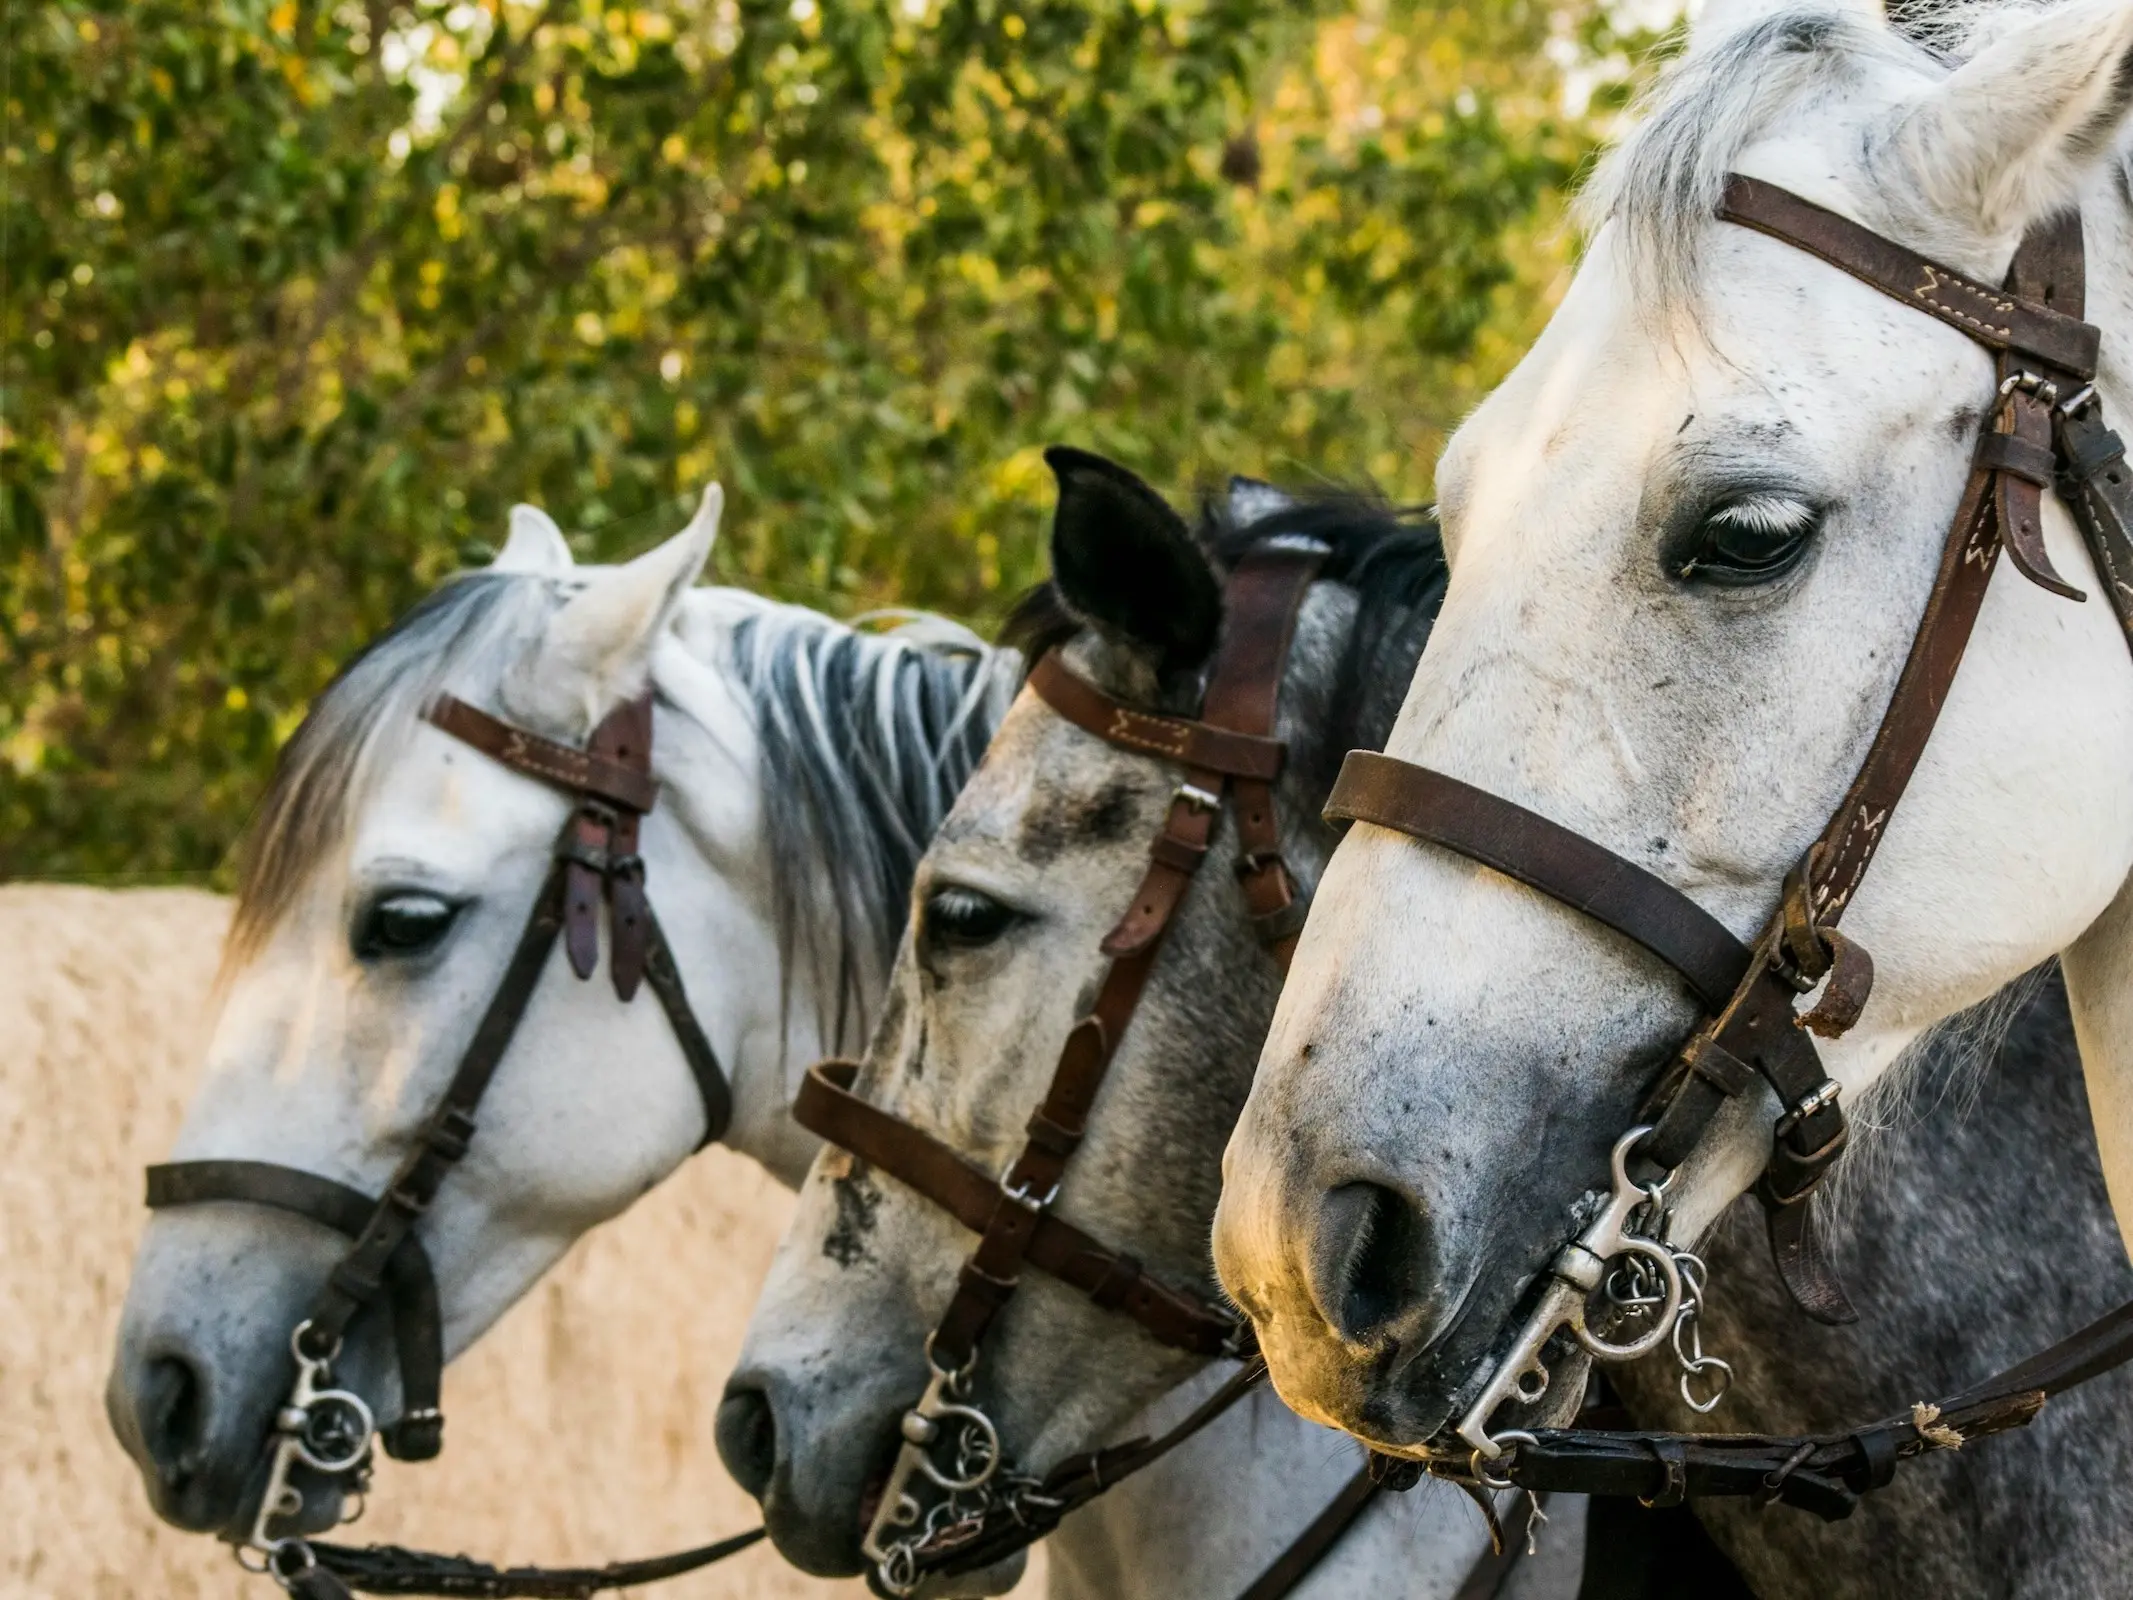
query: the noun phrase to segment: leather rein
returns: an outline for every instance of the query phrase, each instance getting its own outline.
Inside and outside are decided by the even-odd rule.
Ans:
[[[1872,989],[1873,961],[1836,926],[1855,895],[1929,739],[2002,549],[2025,578],[2069,599],[2085,599],[2052,569],[2042,538],[2041,495],[2053,488],[2074,513],[2122,626],[2133,643],[2133,494],[2122,441],[2106,426],[2094,387],[2101,333],[2084,320],[2084,249],[2078,212],[2040,226],[2021,242],[2004,289],[1974,281],[1768,183],[1733,175],[1717,215],[1808,252],[1996,352],[1999,404],[1982,436],[1914,642],[1868,754],[1833,817],[1785,883],[1779,907],[1751,948],[1670,883],[1530,810],[1440,773],[1368,751],[1350,753],[1324,813],[1329,819],[1387,827],[1478,861],[1610,927],[1668,964],[1700,1002],[1706,1015],[1649,1089],[1637,1123],[1616,1145],[1613,1200],[1554,1260],[1526,1325],[1456,1428],[1471,1453],[1466,1476],[1487,1486],[1637,1495],[1653,1504],[1676,1504],[1686,1495],[1752,1495],[1839,1517],[1892,1478],[1898,1461],[2031,1420],[2050,1395],[2133,1358],[2133,1305],[2114,1312],[2039,1356],[1952,1398],[1849,1434],[1794,1438],[1563,1429],[1489,1433],[1499,1404],[1537,1402],[1548,1386],[1544,1349],[1565,1329],[1601,1360],[1640,1354],[1664,1338],[1684,1304],[1680,1253],[1665,1243],[1664,1188],[1727,1101],[1768,1083],[1782,1107],[1756,1190],[1780,1275],[1795,1301],[1818,1321],[1849,1322],[1856,1316],[1816,1242],[1811,1200],[1849,1137],[1842,1107],[1808,1034],[1838,1038],[1856,1022]],[[1618,1345],[1585,1324],[1587,1301],[1604,1283],[1617,1287],[1627,1261],[1655,1307],[1643,1337]],[[1632,1181],[1624,1163],[1633,1160],[1665,1174],[1656,1184]],[[1434,1452],[1428,1470],[1457,1477],[1456,1458]],[[1794,1001],[1820,988],[1812,1008],[1796,1016]]]
[[[290,1339],[297,1377],[275,1423],[268,1484],[240,1561],[249,1553],[299,1600],[339,1600],[354,1590],[386,1594],[577,1597],[692,1571],[758,1542],[762,1529],[679,1554],[591,1569],[496,1568],[468,1559],[384,1546],[355,1549],[270,1532],[271,1522],[300,1514],[304,1497],[290,1479],[297,1465],[345,1480],[356,1498],[368,1486],[373,1438],[398,1460],[429,1460],[441,1451],[442,1329],[434,1273],[415,1227],[475,1135],[477,1111],[560,938],[575,976],[589,980],[599,965],[601,908],[608,913],[611,981],[624,1003],[648,984],[667,1017],[699,1091],[706,1119],[701,1147],[722,1136],[731,1119],[731,1094],[725,1074],[689,1003],[673,954],[647,897],[638,833],[659,792],[651,773],[653,699],[649,689],[603,718],[582,752],[517,728],[447,694],[426,710],[426,721],[507,767],[567,792],[574,803],[512,956],[450,1080],[379,1197],[296,1168],[249,1160],[192,1160],[148,1168],[147,1203],[152,1208],[231,1201],[288,1210],[351,1240]],[[332,1386],[331,1366],[357,1313],[380,1302],[389,1308],[403,1397],[402,1417],[380,1427],[361,1396]]]
[[[997,1178],[918,1126],[872,1105],[853,1092],[859,1063],[829,1061],[812,1068],[793,1107],[801,1125],[931,1200],[980,1237],[925,1348],[931,1376],[922,1398],[901,1420],[902,1443],[863,1543],[876,1592],[906,1596],[928,1575],[965,1573],[993,1565],[1048,1534],[1068,1514],[1169,1452],[1243,1399],[1265,1378],[1248,1325],[1228,1308],[1157,1280],[1130,1254],[1108,1248],[1052,1211],[1069,1162],[1085,1136],[1090,1110],[1143,993],[1157,954],[1226,807],[1237,821],[1239,875],[1254,930],[1285,971],[1307,908],[1283,862],[1272,795],[1287,749],[1270,735],[1297,612],[1327,552],[1314,542],[1268,541],[1241,558],[1226,584],[1223,630],[1198,721],[1158,715],[1111,698],[1048,654],[1031,671],[1027,684],[1059,716],[1117,748],[1177,763],[1184,769],[1137,891],[1100,946],[1109,961],[1091,1009],[1070,1030],[1020,1151]],[[1029,1269],[1033,1267],[1137,1323],[1159,1343],[1203,1357],[1241,1359],[1246,1365],[1173,1429],[1068,1458],[1040,1477],[1012,1469],[993,1423],[973,1402],[972,1385],[983,1339]],[[1369,1505],[1379,1486],[1364,1470],[1244,1593],[1242,1600],[1276,1600],[1291,1593]]]

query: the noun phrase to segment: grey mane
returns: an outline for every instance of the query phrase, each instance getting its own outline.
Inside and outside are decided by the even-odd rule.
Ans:
[[[1579,220],[1589,233],[1612,221],[1618,232],[1627,269],[1642,298],[1661,311],[1693,303],[1703,247],[1727,177],[1746,148],[1767,130],[1777,115],[1806,97],[1855,82],[1863,66],[1893,62],[1923,73],[1944,71],[1942,51],[1900,36],[1848,11],[1808,5],[1771,14],[1684,56],[1660,76],[1638,105],[1640,120],[1627,137],[1601,161],[1578,201]],[[1935,40],[1958,49],[1971,31],[1974,7],[1957,5],[1936,13],[1929,25]]]
[[[292,903],[313,866],[339,843],[375,758],[402,739],[449,679],[466,685],[468,672],[485,667],[493,680],[512,656],[507,643],[533,634],[537,620],[560,604],[561,593],[549,584],[510,574],[474,571],[448,580],[348,662],[318,697],[280,755],[273,778],[253,818],[240,858],[237,900],[226,952],[233,961],[253,951]]]
[[[865,1022],[865,1003],[902,932],[916,863],[977,763],[1022,678],[1022,657],[1016,651],[989,649],[974,635],[936,618],[916,618],[886,633],[855,630],[799,608],[776,606],[745,617],[732,628],[731,663],[756,709],[782,968],[789,985],[796,958],[804,954],[823,981],[825,1034],[837,1041]],[[833,924],[825,937],[800,898],[817,862],[831,864]]]

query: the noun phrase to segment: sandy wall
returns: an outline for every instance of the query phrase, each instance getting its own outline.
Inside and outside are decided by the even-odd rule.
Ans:
[[[140,1168],[165,1154],[191,1087],[227,903],[198,891],[0,886],[0,1600],[170,1600],[279,1594],[268,1581],[240,1575],[221,1547],[156,1522],[102,1416],[102,1382],[142,1212]],[[621,1220],[589,1238],[445,1378],[449,1445],[440,1460],[417,1467],[382,1461],[370,1513],[353,1533],[512,1560],[590,1562],[669,1549],[754,1525],[754,1504],[725,1477],[710,1438],[710,1417],[791,1201],[749,1162],[713,1149]],[[777,1600],[863,1594],[861,1586],[804,1580],[762,1545],[710,1572],[640,1592],[657,1600]]]

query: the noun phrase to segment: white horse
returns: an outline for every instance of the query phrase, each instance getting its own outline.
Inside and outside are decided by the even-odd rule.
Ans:
[[[1950,59],[1897,36],[1859,0],[1711,5],[1644,123],[1608,161],[1589,202],[1603,225],[1545,336],[1448,446],[1438,479],[1454,577],[1387,750],[1542,813],[1683,889],[1740,936],[1753,937],[1861,763],[1911,643],[1996,384],[1992,360],[1971,340],[1795,248],[1714,218],[1728,172],[1768,180],[1971,275],[1998,282],[2026,229],[2078,203],[2088,242],[2088,317],[2104,329],[2100,394],[2120,428],[2133,419],[2133,215],[2121,142],[2133,87],[2133,3],[2109,0],[1982,12]],[[1473,1398],[1528,1285],[1567,1236],[1648,1082],[1696,1019],[1691,1000],[1650,956],[1562,905],[1453,854],[1359,823],[1332,860],[1229,1156],[1215,1246],[1224,1283],[1254,1318],[1281,1392],[1303,1411],[1401,1449],[1416,1448]],[[2061,951],[2120,1229],[2133,1209],[2133,664],[2078,531],[2047,495],[2045,537],[2053,562],[2091,596],[2079,605],[2000,570],[1927,750],[1845,925],[1879,967],[1865,1019],[1823,1058],[1847,1098],[1867,1088],[1921,1030]],[[1732,1108],[1673,1182],[1677,1236],[1693,1237],[1753,1181],[1768,1155],[1772,1108],[1757,1093]]]
[[[1104,934],[1135,895],[1179,781],[1179,765],[1093,737],[1026,691],[926,854],[914,882],[912,919],[860,1085],[867,1099],[923,1128],[989,1172],[1009,1166],[1073,1027],[1104,978]],[[1319,541],[1328,555],[1303,605],[1281,682],[1278,730],[1289,746],[1276,802],[1284,860],[1307,891],[1333,840],[1318,814],[1342,753],[1382,739],[1439,597],[1444,564],[1434,536],[1375,506],[1347,501],[1294,505],[1265,490],[1231,496],[1246,515],[1211,518],[1202,536],[1123,470],[1076,455],[1060,457],[1051,587],[1022,613],[1036,644],[1064,647],[1072,671],[1140,708],[1191,715],[1223,612],[1222,570],[1263,540]],[[780,1552],[810,1572],[852,1573],[907,1410],[927,1383],[927,1335],[948,1300],[974,1236],[891,1172],[831,1150],[817,1162],[762,1296],[719,1420],[720,1448],[737,1480],[758,1494]],[[1239,845],[1225,814],[1123,1035],[1056,1203],[1058,1213],[1178,1288],[1208,1293],[1206,1243],[1222,1151],[1282,979],[1229,869]],[[1246,1591],[1355,1476],[1363,1453],[1293,1414],[1262,1389],[1163,1464],[1069,1517],[1047,1544],[1054,1593],[1142,1600],[1229,1600]],[[1122,1438],[1159,1434],[1235,1369],[1162,1346],[1129,1318],[1028,1268],[976,1362],[972,1403],[996,1420],[1007,1465],[1037,1474]],[[1474,1575],[1489,1546],[1481,1516],[1447,1484],[1373,1503],[1294,1593],[1298,1596],[1568,1596],[1578,1586],[1584,1504],[1560,1499],[1534,1558],[1490,1579]],[[1000,1594],[1020,1570],[1012,1557],[983,1572],[925,1582],[922,1594]]]
[[[656,692],[655,772],[663,787],[642,838],[649,896],[676,952],[695,1011],[731,1078],[734,1112],[725,1141],[793,1185],[814,1147],[786,1114],[799,1069],[827,1048],[862,1037],[898,934],[910,869],[1019,682],[1020,661],[935,618],[876,635],[726,588],[692,588],[717,532],[717,487],[687,530],[626,566],[577,568],[553,522],[523,506],[493,567],[451,580],[355,660],[322,696],[286,752],[258,817],[223,966],[221,1011],[176,1156],[272,1161],[378,1193],[448,1077],[507,962],[570,801],[443,734],[419,715],[443,691],[570,744],[649,681]],[[480,1133],[420,1227],[439,1279],[445,1354],[463,1352],[591,1227],[617,1214],[683,1163],[704,1132],[699,1091],[661,1008],[644,995],[631,1005],[551,959],[482,1108]],[[138,1254],[108,1392],[108,1412],[162,1516],[184,1528],[240,1533],[261,1491],[265,1438],[290,1377],[289,1334],[345,1242],[307,1218],[226,1202],[156,1212]],[[389,1421],[402,1405],[382,1315],[357,1322],[337,1374]],[[324,1479],[307,1487],[306,1525],[331,1525],[340,1496]]]

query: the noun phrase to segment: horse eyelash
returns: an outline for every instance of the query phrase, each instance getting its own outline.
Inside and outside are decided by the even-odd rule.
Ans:
[[[1779,495],[1750,495],[1729,503],[1710,514],[1710,522],[1723,522],[1752,532],[1778,534],[1801,532],[1811,525],[1815,516],[1813,508],[1799,501]]]

